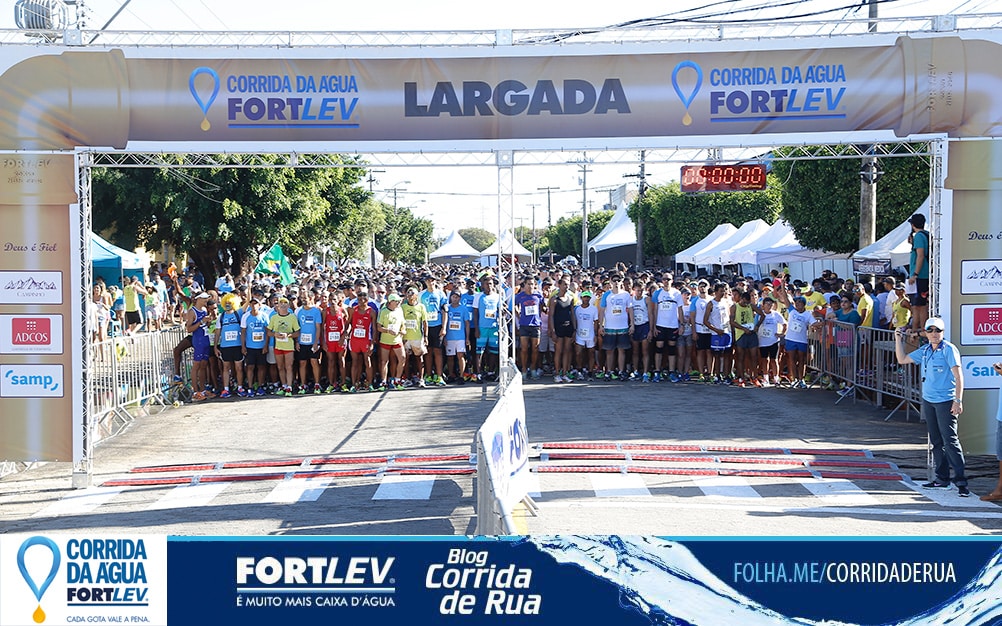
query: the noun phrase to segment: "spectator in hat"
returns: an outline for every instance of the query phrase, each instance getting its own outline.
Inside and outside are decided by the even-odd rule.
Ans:
[[[918,364],[920,368],[922,397],[921,414],[926,424],[932,449],[935,478],[921,486],[930,489],[948,489],[951,485],[951,469],[953,474],[952,481],[957,487],[958,495],[965,497],[970,495],[965,474],[965,461],[957,430],[958,419],[963,410],[964,379],[957,347],[944,339],[945,323],[941,318],[932,317],[925,321],[923,328],[929,342],[910,353],[904,352],[904,332],[900,329],[895,332],[895,347],[898,364]]]

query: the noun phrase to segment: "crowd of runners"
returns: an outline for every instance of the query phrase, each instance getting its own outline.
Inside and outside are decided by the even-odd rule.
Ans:
[[[729,385],[805,387],[812,329],[818,330],[826,319],[880,328],[910,328],[915,299],[905,296],[905,285],[890,277],[874,284],[843,279],[828,272],[810,282],[795,280],[777,270],[761,280],[738,276],[718,277],[629,268],[587,268],[536,265],[519,267],[513,277],[502,281],[492,270],[473,265],[326,269],[297,269],[295,283],[282,286],[277,277],[255,274],[222,277],[207,287],[194,267],[182,272],[158,264],[151,269],[148,292],[166,284],[161,321],[182,323],[189,335],[174,349],[175,383],[182,383],[183,352],[193,350],[190,380],[196,401],[214,398],[366,392],[495,380],[499,369],[499,325],[513,317],[517,364],[526,380],[579,381],[699,382]],[[123,332],[137,331],[145,320],[123,319]]]

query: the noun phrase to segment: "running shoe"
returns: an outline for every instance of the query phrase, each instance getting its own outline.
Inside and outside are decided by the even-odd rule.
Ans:
[[[680,376],[677,372],[673,371],[669,374],[669,378],[670,382],[674,383],[678,383],[680,380]]]
[[[357,393],[357,388],[353,385],[344,390],[348,393]]]
[[[445,380],[442,376],[436,376],[435,379],[435,385],[440,387],[447,386],[447,382]],[[538,378],[538,374],[536,377]]]
[[[199,401],[203,401],[207,399],[204,393],[205,392],[195,392],[192,396],[192,400],[197,402]]]
[[[173,382],[178,384],[183,382],[182,376],[178,375],[174,375],[173,378]]]
[[[305,387],[303,387],[301,386],[298,391],[297,394],[298,395],[304,395],[307,393]]]
[[[323,393],[319,384],[315,384],[313,393],[316,395]]]
[[[958,495],[961,497],[968,497],[972,494],[969,489],[966,485],[961,485],[963,486],[958,486]]]
[[[922,484],[922,487],[928,489],[946,489],[950,488],[950,483],[936,480]]]
[[[628,380],[631,381],[637,381],[640,377],[637,371],[635,370],[629,374]]]
[[[642,382],[646,383],[650,383],[652,380],[651,374],[649,372],[645,372],[642,378]]]
[[[405,387],[400,380],[397,380],[390,384],[390,389],[397,391],[403,390],[406,388]]]
[[[427,387],[426,380],[424,379],[420,379],[417,385],[419,389],[420,388],[425,388]]]
[[[604,375],[603,378],[604,381],[609,382],[613,379],[611,373],[607,371]]]
[[[263,397],[266,393],[264,387],[259,387],[255,392],[255,396],[259,397]]]
[[[328,394],[332,394],[336,392],[337,392],[338,388],[332,385],[329,385],[326,390],[327,395]]]
[[[685,371],[682,375],[682,380],[685,382],[690,382],[692,378],[690,373]]]
[[[232,395],[228,389],[224,389],[219,395],[218,397],[222,399],[232,398]]]

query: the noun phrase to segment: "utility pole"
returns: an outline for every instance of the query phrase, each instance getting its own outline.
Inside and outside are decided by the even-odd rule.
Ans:
[[[644,266],[645,256],[643,246],[644,236],[643,202],[646,189],[645,158],[646,150],[640,150],[640,169],[639,174],[627,174],[623,177],[637,178],[639,183],[638,205],[640,210],[637,213],[636,231],[637,235],[636,253],[635,264],[639,272]]]
[[[549,186],[537,188],[538,191],[547,191],[547,226],[548,228],[552,227],[551,198],[551,191],[560,189],[557,187],[552,187]]]
[[[870,154],[863,158],[860,171],[861,183],[859,234],[859,249],[874,243],[876,239],[876,207],[877,203],[876,190],[876,184],[882,172],[878,172],[876,157],[872,156],[875,146],[870,146]],[[877,15],[878,5],[877,0],[868,0],[868,31],[874,34],[877,30]]]
[[[580,166],[581,177],[579,181],[582,186],[582,218],[582,231],[581,264],[582,267],[589,267],[588,242],[588,213],[587,190],[587,174],[590,170],[587,165],[587,158],[584,153]]]
[[[376,264],[376,234],[374,230],[371,237],[370,248],[370,262],[372,267],[375,268]],[[369,184],[370,195],[374,193],[374,183],[376,182],[375,173],[385,173],[385,170],[369,170],[368,178],[366,179]]]
[[[531,212],[532,245],[532,262],[537,263],[537,237],[535,219],[535,210],[538,204],[530,204]]]

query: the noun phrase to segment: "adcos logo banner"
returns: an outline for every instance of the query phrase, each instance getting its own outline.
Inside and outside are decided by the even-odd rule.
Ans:
[[[32,315],[0,315],[0,353],[5,354],[31,353],[36,354],[61,354],[63,349],[62,315]]]

